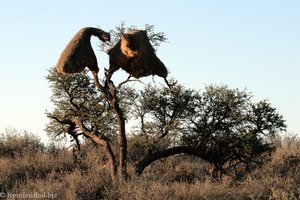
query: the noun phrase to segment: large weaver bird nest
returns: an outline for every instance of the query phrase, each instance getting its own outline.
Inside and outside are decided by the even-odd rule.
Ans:
[[[78,73],[83,71],[86,66],[94,73],[92,74],[97,74],[99,70],[96,57],[91,45],[90,40],[91,36],[93,35],[99,38],[102,42],[110,41],[110,34],[100,29],[90,27],[86,27],[79,30],[73,37],[61,54],[61,55],[56,66],[56,70],[60,73]]]
[[[111,75],[117,70],[121,68],[134,77],[137,78],[143,77],[151,75],[157,75],[166,79],[168,72],[165,66],[161,61],[156,55],[154,49],[151,44],[147,35],[147,32],[143,30],[135,30],[126,34],[122,34],[120,41],[112,48],[107,52],[109,55],[109,62],[110,66],[107,72]]]

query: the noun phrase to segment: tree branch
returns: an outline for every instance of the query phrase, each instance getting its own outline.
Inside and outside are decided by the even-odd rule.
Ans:
[[[114,179],[117,171],[117,167],[114,153],[113,152],[110,144],[106,139],[102,137],[98,137],[98,136],[94,134],[89,130],[85,127],[82,120],[76,117],[75,117],[71,120],[80,128],[84,135],[88,137],[98,144],[99,144],[105,147],[106,153],[108,157],[111,168],[111,173],[112,179]]]
[[[69,125],[67,132],[72,136],[76,143],[78,150],[80,150],[80,143],[78,139],[78,136],[82,134],[76,134],[75,127],[76,129],[76,125],[72,120],[68,119],[64,119],[62,120],[57,117],[53,116],[47,116],[50,118],[55,120],[61,124]]]
[[[137,175],[141,175],[146,167],[148,166],[155,161],[159,159],[164,158],[178,154],[180,154],[182,153],[196,156],[206,160],[208,160],[209,156],[203,152],[202,152],[198,149],[188,146],[177,146],[179,147],[175,147],[159,151],[155,152],[154,153],[149,155],[142,160],[137,163],[135,167],[135,171]]]

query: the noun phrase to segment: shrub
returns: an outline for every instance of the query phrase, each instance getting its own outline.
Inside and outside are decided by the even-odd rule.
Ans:
[[[46,150],[45,149],[45,147],[37,136],[27,131],[17,131],[16,129],[11,128],[7,129],[6,129],[5,133],[1,133],[0,138],[0,156],[13,157],[18,156],[22,156],[26,154],[34,155],[37,152]]]

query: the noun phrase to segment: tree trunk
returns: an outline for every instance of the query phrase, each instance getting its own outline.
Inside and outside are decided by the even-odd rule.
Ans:
[[[203,159],[207,159],[209,157],[202,152],[198,149],[188,146],[178,146],[180,147],[175,147],[167,149],[161,151],[155,152],[146,157],[142,160],[137,163],[135,167],[135,171],[137,175],[141,175],[146,167],[150,165],[153,162],[159,159],[168,157],[174,155],[183,153],[193,155],[199,157]]]
[[[117,121],[118,121],[119,134],[118,136],[119,152],[118,173],[119,177],[127,178],[127,143],[125,127],[125,121],[123,113],[119,105],[119,102],[117,96],[117,89],[112,81],[108,78],[104,86],[101,85],[98,78],[97,73],[93,73],[94,81],[96,87],[104,94],[106,98],[110,103],[115,112]]]
[[[108,156],[110,167],[110,171],[112,179],[112,180],[116,180],[115,179],[117,172],[117,166],[114,153],[113,152],[109,142],[105,141],[103,141],[104,144],[103,145],[106,150],[106,155]]]
[[[111,170],[111,176],[113,180],[115,179],[117,171],[117,166],[114,153],[113,152],[110,143],[106,140],[97,136],[87,129],[79,118],[74,118],[73,121],[81,130],[85,136],[91,139],[96,143],[102,146],[104,146],[109,162]]]
[[[113,103],[113,107],[116,113],[116,115],[118,122],[119,135],[118,136],[119,152],[119,156],[118,173],[120,177],[125,177],[123,178],[127,179],[127,143],[125,127],[125,120],[123,115],[123,111],[120,108],[118,102],[114,99]]]
[[[210,166],[211,164],[209,172],[211,176],[211,182],[217,182],[222,183],[222,176],[223,172],[222,167],[218,165],[215,163],[210,162]]]

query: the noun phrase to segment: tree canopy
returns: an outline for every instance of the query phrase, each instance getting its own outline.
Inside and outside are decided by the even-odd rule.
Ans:
[[[132,157],[136,163],[136,173],[140,175],[148,165],[161,158],[181,153],[189,154],[200,157],[211,164],[212,174],[218,172],[217,178],[221,178],[222,173],[228,173],[242,164],[248,171],[251,166],[263,163],[266,159],[268,154],[272,153],[275,148],[273,138],[277,132],[284,130],[286,126],[283,118],[267,100],[252,103],[252,95],[245,90],[231,89],[225,85],[209,85],[202,92],[187,88],[172,79],[168,81],[171,85],[165,86],[159,86],[155,84],[149,84],[140,89],[134,88],[126,81],[116,86],[113,81],[104,77],[103,82],[93,83],[87,71],[77,74],[60,74],[54,69],[50,69],[47,78],[53,92],[51,100],[54,105],[54,109],[46,113],[50,120],[46,129],[49,134],[55,137],[64,137],[68,135],[75,141],[78,148],[80,148],[80,137],[91,140],[104,147],[111,167],[112,179],[115,175],[118,168],[120,176],[126,176],[127,150],[127,139],[134,141],[136,148],[140,149],[139,154]],[[161,42],[166,40],[163,33],[153,33],[153,26],[148,26],[149,37],[154,46],[158,47]],[[122,24],[113,34],[115,38],[127,29]],[[131,130],[125,129],[128,124],[134,125]],[[108,48],[104,45],[102,49]],[[115,149],[119,149],[118,154]]]

